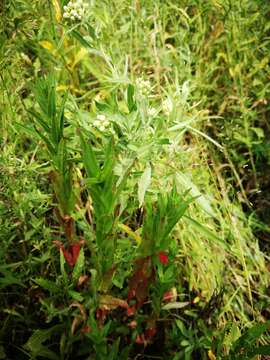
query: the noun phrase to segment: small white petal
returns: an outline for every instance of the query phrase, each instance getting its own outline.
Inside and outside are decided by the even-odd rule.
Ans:
[[[97,117],[98,120],[104,121],[106,119],[105,115],[101,114],[98,114]]]

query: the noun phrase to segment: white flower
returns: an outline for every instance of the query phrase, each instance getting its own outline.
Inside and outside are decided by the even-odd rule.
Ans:
[[[85,3],[81,0],[71,0],[67,5],[63,7],[64,12],[63,14],[63,18],[73,20],[71,21],[77,20],[81,20],[81,18],[85,15],[88,8],[88,4]]]
[[[108,129],[109,128],[111,123],[110,122],[106,117],[104,114],[98,114],[95,121],[94,120],[93,124],[98,130],[102,132]]]
[[[105,115],[101,114],[98,114],[97,117],[98,120],[103,121],[106,119]]]
[[[145,80],[142,78],[138,78],[136,81],[136,85],[138,90],[141,95],[145,95],[146,96],[150,94],[151,90],[151,84],[149,80]]]
[[[171,98],[166,98],[162,103],[162,107],[164,114],[168,116],[172,111],[173,109],[173,103]]]

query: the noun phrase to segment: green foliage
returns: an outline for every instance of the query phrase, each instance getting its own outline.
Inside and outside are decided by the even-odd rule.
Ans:
[[[169,236],[171,232],[177,223],[184,214],[188,207],[188,205],[193,199],[185,200],[186,193],[181,197],[177,192],[175,185],[174,185],[171,193],[165,194],[159,194],[156,204],[148,201],[145,208],[146,213],[143,225],[142,235],[143,239],[140,249],[143,256],[152,255],[160,251],[168,250],[171,239]]]
[[[35,359],[39,357],[47,359],[50,359],[55,360],[60,358],[51,350],[46,346],[43,344],[47,341],[56,333],[62,330],[63,326],[61,325],[57,325],[50,328],[51,329],[41,330],[39,329],[34,332],[25,345],[25,349],[30,353],[32,359]]]
[[[0,359],[121,359],[162,357],[167,359],[250,359],[269,354],[269,298],[269,266],[267,238],[269,234],[269,106],[269,23],[266,19],[270,9],[268,2],[243,0],[121,1],[90,2],[81,19],[64,16],[68,0],[38,1],[3,1],[0,6],[2,33],[0,37],[0,104],[1,110],[0,135],[0,308]]]
[[[268,331],[270,325],[269,321],[261,324],[257,324],[253,326],[247,330],[237,339],[231,344],[230,348],[229,355],[224,358],[228,360],[241,359],[253,359],[257,355],[270,355],[270,345],[258,345],[258,341],[262,338],[262,335]],[[267,339],[269,336],[267,333]]]

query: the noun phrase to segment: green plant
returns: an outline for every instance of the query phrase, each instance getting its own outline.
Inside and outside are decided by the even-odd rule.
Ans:
[[[268,334],[261,336],[265,324],[244,331],[251,324],[262,323],[269,317],[267,237],[268,231],[268,157],[269,127],[267,123],[269,87],[266,80],[268,72],[268,4],[263,1],[251,2],[247,0],[189,1],[119,1],[80,3],[75,17],[76,1],[57,0],[29,3],[24,0],[1,3],[0,70],[1,111],[0,200],[0,309],[0,358],[102,359],[162,357],[170,359],[246,358],[268,350]]]

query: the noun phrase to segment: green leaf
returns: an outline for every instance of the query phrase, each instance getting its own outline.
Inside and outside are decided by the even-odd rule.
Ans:
[[[76,283],[82,273],[82,272],[84,268],[84,264],[85,260],[84,251],[82,247],[80,250],[80,252],[73,270],[72,275],[72,281]]]
[[[46,144],[49,151],[53,156],[55,154],[55,150],[54,145],[49,141],[51,140],[47,139],[35,126],[35,130],[36,132],[39,136],[44,142]]]
[[[35,86],[32,87],[33,92],[40,108],[43,114],[43,115],[48,116],[48,109],[47,104],[48,90],[47,83],[46,79],[42,78],[43,79],[39,79],[36,83]]]
[[[22,131],[23,131],[29,135],[32,139],[36,137],[37,133],[33,126],[29,127],[31,126],[26,126],[25,124],[21,124],[18,122],[14,122],[15,130],[16,128],[19,132]]]
[[[58,117],[59,131],[59,135],[58,142],[63,138],[64,134],[64,113],[65,105],[67,98],[67,94],[65,94],[62,100],[62,102],[59,111]]]
[[[138,193],[139,207],[141,207],[144,201],[145,194],[151,182],[151,166],[148,164],[145,169],[138,183]]]
[[[190,190],[190,194],[195,198],[196,198],[195,202],[207,213],[212,216],[215,217],[216,215],[211,206],[210,202],[207,198],[207,197],[202,194],[197,187],[191,180],[187,174],[181,172],[177,172],[176,179],[179,185],[184,186],[185,190]]]
[[[34,282],[46,290],[48,290],[50,293],[55,294],[59,293],[59,286],[58,286],[53,282],[49,280],[41,278],[35,278],[37,279],[32,279]]]
[[[28,113],[34,117],[37,121],[38,123],[44,130],[45,131],[49,134],[50,134],[50,128],[48,124],[44,121],[40,115],[31,110],[28,110]]]
[[[134,100],[134,86],[130,84],[129,83],[127,90],[127,101],[129,112],[131,112],[136,109],[136,104]]]
[[[81,143],[82,153],[82,157],[86,172],[88,177],[91,178],[98,178],[100,174],[100,169],[91,145],[86,143],[83,136],[81,132],[79,132]]]
[[[111,347],[110,351],[109,356],[108,358],[112,360],[115,360],[119,358],[119,349],[120,341],[120,337],[118,337],[116,341],[115,340]]]
[[[63,330],[63,325],[56,325],[48,329],[42,329],[35,330],[24,346],[24,348],[31,352],[31,354],[34,358],[38,356],[44,357],[46,359],[59,360],[59,357],[52,351],[46,346],[43,345],[43,343],[49,340],[54,335],[52,334],[57,334],[61,331]]]
[[[252,350],[248,353],[248,358],[250,359],[257,355],[270,355],[270,345],[262,345],[264,346],[260,346]]]
[[[270,328],[270,320],[266,322],[261,324],[257,324],[251,328],[246,331],[234,344],[232,348],[233,353],[235,353],[240,352],[242,348],[247,348],[251,349],[253,345],[262,335],[265,332]]]
[[[14,274],[9,271],[5,269],[1,269],[0,272],[3,277],[1,275],[0,279],[0,289],[3,288],[5,288],[7,286],[14,285],[18,285],[24,287],[26,287],[25,286],[20,278],[15,276]]]
[[[64,255],[61,249],[60,252],[60,268],[61,274],[63,278],[64,284],[67,285],[69,281],[68,282],[68,278],[65,268],[65,263],[66,263]]]
[[[73,299],[76,301],[81,302],[83,302],[84,298],[83,297],[79,292],[71,290],[68,290],[68,293],[71,297]]]
[[[163,310],[180,309],[185,307],[191,304],[189,303],[191,302],[171,302],[167,304],[162,307]]]
[[[92,48],[92,47],[91,43],[86,40],[78,31],[74,30],[71,33],[72,36],[78,40],[83,47],[88,48]]]
[[[114,151],[112,139],[110,139],[105,152],[105,160],[101,175],[101,181],[104,181],[108,176],[112,176],[114,161]]]
[[[190,224],[190,225],[196,229],[204,235],[210,240],[217,242],[222,245],[222,247],[228,251],[230,250],[228,244],[222,239],[218,237],[214,234],[206,227],[201,224],[192,218],[188,217],[189,216],[184,215],[184,217]]]
[[[52,126],[53,134],[56,130],[55,118],[56,112],[56,99],[55,80],[52,74],[45,80],[47,80],[48,94],[48,102],[47,107],[48,105],[48,111],[47,113],[52,122]]]

